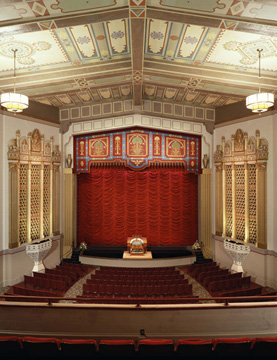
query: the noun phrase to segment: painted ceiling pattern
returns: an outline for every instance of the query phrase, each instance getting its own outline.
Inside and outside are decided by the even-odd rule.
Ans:
[[[55,64],[79,66],[85,63],[94,63],[103,60],[108,60],[126,57],[130,57],[130,48],[129,23],[128,19],[123,19],[119,20],[92,24],[85,24],[77,26],[34,32],[31,35],[24,33],[0,37],[0,71],[13,71],[13,61],[10,60],[13,55],[12,49],[17,47],[17,70],[25,68],[36,71],[48,69],[52,69]]]
[[[174,100],[176,102],[193,103],[191,104],[200,105],[217,106],[228,105],[242,100],[245,98],[241,97],[227,96],[220,94],[212,94],[205,92],[187,88],[183,89],[179,89],[159,86],[151,85],[143,85],[143,94],[145,98],[150,99],[157,99],[170,101]]]
[[[276,21],[277,13],[277,3],[272,1],[260,1],[246,0],[242,1],[236,0],[205,0],[207,1],[199,0],[148,0],[148,5],[163,9],[179,11],[189,11],[199,13],[203,13],[225,15],[233,16],[238,17],[245,17],[263,19],[272,20]]]
[[[20,19],[28,19],[36,17],[39,18],[39,17],[52,15],[53,16],[63,14],[70,14],[83,13],[88,11],[95,12],[112,8],[117,8],[129,5],[128,4],[128,0],[105,0],[99,1],[77,0],[46,0],[34,1],[27,0],[23,1],[18,1],[14,2],[4,1],[4,5],[1,6],[1,15],[0,22],[3,22],[7,20]]]
[[[262,1],[244,0],[109,0],[42,0],[34,1],[0,0],[0,92],[9,91],[13,88],[13,49],[17,48],[17,88],[33,100],[46,104],[60,107],[134,97],[138,87],[143,99],[160,99],[173,102],[185,102],[213,106],[220,106],[240,101],[258,88],[258,47],[263,49],[261,62],[262,76],[261,84],[264,91],[276,92],[277,84],[277,28],[273,23],[277,18],[277,1],[267,0]],[[143,59],[141,68],[133,68],[139,58]],[[136,24],[141,24],[140,19],[144,22],[140,32],[136,32]],[[262,19],[262,24],[258,23],[257,19]],[[135,15],[138,19],[132,20]]]
[[[212,67],[219,66],[225,69],[232,70],[234,69],[246,71],[253,69],[258,70],[258,55],[257,48],[263,48],[262,57],[261,68],[266,71],[277,71],[277,63],[276,59],[277,53],[277,37],[272,37],[235,31],[229,31],[225,29],[218,29],[202,26],[188,24],[184,24],[158,20],[147,19],[147,26],[145,46],[145,55],[160,60],[172,61],[193,64],[199,66],[207,65]]]
[[[129,85],[118,86],[105,88],[96,89],[84,87],[81,91],[73,91],[65,93],[56,94],[45,96],[33,97],[32,100],[45,104],[60,107],[68,106],[73,105],[84,104],[94,102],[99,102],[109,100],[126,99],[132,97],[132,87],[129,83]],[[82,79],[77,79],[75,80],[84,84],[87,82],[84,78]]]

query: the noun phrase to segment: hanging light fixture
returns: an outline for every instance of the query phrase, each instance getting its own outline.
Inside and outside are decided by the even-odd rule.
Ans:
[[[261,113],[267,111],[269,107],[273,106],[274,104],[274,94],[272,93],[263,93],[261,92],[260,79],[260,67],[261,53],[264,49],[257,49],[257,50],[259,54],[258,56],[259,60],[259,92],[255,94],[251,95],[246,98],[246,107],[256,113]]]
[[[14,92],[1,94],[1,106],[5,108],[9,111],[14,113],[18,113],[21,112],[29,106],[29,101],[28,96],[23,95],[18,93],[16,93],[15,81],[16,73],[16,55],[17,49],[12,49],[12,50],[14,54]]]

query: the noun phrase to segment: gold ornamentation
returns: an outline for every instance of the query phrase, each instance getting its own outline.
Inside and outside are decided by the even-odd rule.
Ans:
[[[225,169],[224,196],[222,203],[217,205],[218,208],[224,204],[223,215],[223,226],[224,236],[235,236],[236,239],[249,242],[254,245],[261,245],[265,246],[266,240],[266,219],[263,210],[265,207],[265,194],[266,188],[265,177],[268,155],[268,142],[265,138],[260,138],[260,131],[256,130],[255,135],[248,138],[248,134],[239,129],[231,137],[231,141],[225,141],[225,137],[222,137],[222,148],[224,151],[221,157],[220,153],[221,145],[218,145],[214,154],[214,160],[216,164],[216,173],[220,172],[221,168]],[[258,200],[259,198],[259,212],[257,208]],[[232,168],[234,170],[232,175]]]
[[[59,187],[55,186],[53,191],[55,179],[50,174],[54,164],[59,168],[61,155],[57,145],[53,146],[54,138],[52,137],[44,143],[44,135],[41,135],[37,128],[32,132],[28,133],[28,137],[21,137],[20,131],[16,131],[16,138],[9,141],[8,151],[9,167],[11,174],[18,165],[18,171],[17,182],[10,179],[10,207],[12,212],[10,218],[11,224],[11,228],[18,229],[18,235],[10,237],[10,246],[14,246],[16,239],[19,245],[34,240],[51,235],[53,222],[51,206],[55,206],[59,196]]]

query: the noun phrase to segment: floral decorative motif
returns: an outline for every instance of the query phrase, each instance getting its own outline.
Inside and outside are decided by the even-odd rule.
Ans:
[[[30,57],[26,57],[26,58],[19,59],[18,62],[21,64],[26,65],[30,65],[34,63],[34,59]]]
[[[160,40],[163,39],[164,35],[160,32],[152,31],[150,35],[152,39],[156,40]]]
[[[87,44],[91,41],[89,37],[85,36],[81,37],[78,37],[77,42],[80,44]]]
[[[257,59],[253,58],[252,59],[250,58],[245,57],[241,59],[240,62],[245,65],[251,65],[257,62]]]
[[[193,37],[189,36],[185,38],[184,37],[184,42],[187,44],[194,44],[198,41],[196,37]]]
[[[193,245],[192,244],[192,249],[195,250],[199,250],[201,247],[197,239]]]
[[[49,43],[45,41],[39,41],[35,43],[33,43],[33,47],[34,46],[36,50],[40,51],[47,50],[51,47],[50,43]]]
[[[171,35],[170,38],[171,40],[176,41],[179,39],[179,36],[175,35]]]
[[[83,251],[87,250],[87,243],[83,242],[80,244],[80,250]]]
[[[224,48],[227,50],[234,51],[238,50],[237,49],[238,42],[234,41],[230,41],[224,44]]]
[[[122,38],[126,35],[121,31],[118,31],[116,32],[114,31],[111,35],[112,38],[115,39]]]

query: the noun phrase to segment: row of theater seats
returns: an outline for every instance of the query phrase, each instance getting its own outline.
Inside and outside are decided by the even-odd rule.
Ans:
[[[238,277],[226,279],[215,281],[210,282],[208,285],[208,291],[214,296],[220,296],[221,293],[225,290],[229,290],[243,288],[249,288],[251,284],[251,276],[246,276],[248,277]]]
[[[219,267],[216,262],[207,262],[203,263],[195,264],[191,264],[187,266],[186,267],[186,272],[191,276],[195,278],[198,272],[199,274],[200,270],[207,271],[211,270],[210,271],[214,268],[215,270],[219,268]]]
[[[83,294],[89,294],[98,296],[105,295],[109,295],[115,297],[121,297],[119,296],[127,297],[146,296],[150,297],[153,296],[157,297],[166,296],[177,296],[188,295],[192,294],[192,285],[186,283],[176,284],[166,285],[168,284],[160,285],[161,284],[155,285],[132,285],[126,284],[126,285],[102,283],[98,284],[89,283],[83,285]]]
[[[192,297],[192,286],[179,271],[172,267],[159,269],[163,272],[159,273],[151,268],[136,269],[132,269],[131,275],[129,269],[123,268],[113,268],[114,272],[112,272],[111,268],[101,268],[95,272],[83,287],[83,295],[94,297],[110,297],[116,301],[122,299],[126,304],[126,300],[132,298],[140,298],[140,300],[147,300],[144,298],[150,298],[151,301],[154,298],[162,299],[164,297],[179,297],[191,295]],[[157,274],[152,274],[154,270]]]
[[[262,295],[263,287],[251,282],[251,276],[242,277],[242,273],[231,274],[227,269],[221,269],[217,266],[215,262],[210,262],[212,263],[194,264],[187,267],[186,271],[205,287],[213,297],[228,297],[249,296]]]
[[[185,304],[198,303],[199,301],[198,296],[191,295],[173,296],[167,296],[153,297],[155,296],[147,297],[145,296],[141,297],[138,296],[134,297],[115,297],[107,296],[93,297],[90,295],[83,295],[85,294],[77,296],[77,303],[84,303],[107,304],[147,304]]]
[[[66,291],[69,288],[68,281],[64,280],[58,280],[54,278],[41,277],[35,277],[24,275],[24,284],[25,288],[34,289],[48,289],[51,291],[58,293],[62,296]]]
[[[132,285],[134,284],[138,286],[141,285],[161,285],[168,284],[166,285],[177,284],[187,284],[189,280],[182,278],[177,278],[169,280],[167,279],[158,279],[150,278],[149,280],[145,279],[132,279],[134,280],[129,279],[125,279],[123,278],[119,280],[104,278],[106,279],[97,279],[93,278],[91,279],[87,279],[86,283],[91,284],[99,284],[103,283],[117,285]]]
[[[201,282],[202,285],[206,288],[208,288],[209,284],[214,281],[218,281],[228,279],[240,278],[242,277],[242,273],[240,272],[236,273],[232,273],[226,272],[226,273],[218,275],[207,275]]]
[[[0,337],[0,352],[3,359],[92,359],[184,359],[275,359],[277,350],[277,337],[268,337],[251,339],[247,337],[239,338],[195,339],[180,339],[175,343],[170,339],[146,339],[136,342],[132,340],[102,340],[97,343],[94,339],[78,340],[67,339],[45,338],[25,337],[21,338],[14,336],[8,337]]]
[[[24,283],[16,285],[12,287],[12,291],[8,291],[6,295],[36,296],[47,297],[52,297],[63,296],[66,291],[77,281],[81,278],[88,273],[89,269],[86,265],[76,264],[64,263],[64,265],[60,265],[53,269],[45,269],[45,273],[41,273],[33,272],[34,277],[25,275],[24,278]]]
[[[10,295],[29,296],[48,297],[55,297],[59,296],[56,292],[47,290],[32,289],[23,287],[23,286],[22,286],[17,285],[13,286],[13,294],[7,293],[4,295]],[[37,300],[32,300],[35,301],[39,301]],[[41,300],[44,301],[45,303],[45,300]],[[19,299],[15,300],[18,301],[18,300]]]
[[[129,268],[109,267],[102,267],[96,272],[102,273],[106,273],[112,275],[119,274],[136,276],[149,275],[153,274],[154,275],[177,273],[179,272],[173,267],[152,268]]]

